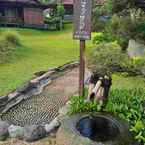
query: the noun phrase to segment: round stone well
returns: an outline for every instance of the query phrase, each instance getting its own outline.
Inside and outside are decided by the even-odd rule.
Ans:
[[[131,138],[127,124],[121,120],[108,114],[98,113],[94,113],[96,114],[79,114],[65,117],[58,132],[57,133],[57,144],[62,145],[130,145]]]

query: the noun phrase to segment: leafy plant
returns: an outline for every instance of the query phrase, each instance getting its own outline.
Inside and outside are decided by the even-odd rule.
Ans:
[[[127,54],[122,51],[120,46],[118,45],[116,41],[110,43],[101,42],[103,43],[96,44],[96,48],[92,49],[88,56],[88,65],[89,69],[93,72],[96,72],[102,74],[102,73],[107,74],[111,74],[115,72],[126,72],[130,75],[142,75],[142,70],[144,70],[145,68],[145,61],[144,57],[140,57],[130,58]],[[98,39],[98,42],[102,41],[102,35],[101,33],[98,35],[101,35],[100,39]],[[106,41],[108,41],[107,38]]]
[[[57,7],[57,16],[60,17],[60,29],[64,28],[63,27],[63,20],[65,13],[65,9],[63,4],[58,4]]]
[[[95,46],[97,47],[93,49],[88,56],[88,66],[90,70],[91,68],[92,72],[97,72],[101,74],[103,73],[108,74],[112,74],[113,72],[120,71],[121,67],[121,63],[122,64],[125,57],[127,57],[123,52],[122,54],[121,49],[119,45],[116,42],[112,43],[101,43]]]
[[[145,90],[143,89],[125,90],[120,90],[116,89],[111,91],[110,94],[107,106],[106,105],[105,111],[113,113],[121,118],[125,120],[129,123],[130,129],[130,130],[133,134],[134,138],[141,142],[144,142],[145,144],[145,116],[144,112],[143,103],[145,100]]]
[[[57,14],[58,16],[63,18],[63,17],[65,13],[65,9],[63,4],[58,4],[57,7]]]
[[[69,114],[72,114],[84,112],[93,112],[100,111],[102,107],[102,104],[100,104],[97,102],[88,102],[87,99],[86,101],[84,97],[74,96],[71,98],[71,105],[70,109]]]
[[[84,112],[94,112],[103,111],[112,113],[116,116],[118,116],[122,119],[128,122],[130,129],[131,132],[135,139],[141,142],[144,142],[145,144],[145,117],[143,105],[145,100],[145,90],[143,89],[137,89],[125,90],[113,89],[115,90],[111,90],[109,96],[107,104],[102,111],[102,105],[96,102],[87,102],[85,99],[85,97],[81,97],[75,96],[71,98],[71,105],[69,114],[72,114]]]

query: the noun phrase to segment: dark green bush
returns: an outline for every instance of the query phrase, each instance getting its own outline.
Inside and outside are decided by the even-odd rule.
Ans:
[[[92,30],[95,31],[103,31],[105,29],[106,23],[108,19],[104,20],[103,20],[100,18],[106,16],[106,12],[107,14],[106,9],[105,10],[103,6],[99,6],[101,7],[98,6],[93,8],[92,24]],[[96,4],[96,1],[95,2]]]
[[[106,24],[102,33],[102,35],[98,35],[94,38],[93,42],[98,44],[98,42],[100,43],[105,42],[112,42],[116,41],[121,47],[124,50],[126,50],[128,46],[129,37],[130,38],[132,37],[132,40],[134,35],[135,34],[130,34],[130,31],[135,32],[129,29],[136,29],[132,26],[130,26],[130,20],[127,18],[121,18],[116,15],[114,15]],[[102,41],[98,41],[98,40],[100,40]],[[131,35],[133,36],[129,36],[130,35]]]
[[[96,48],[92,49],[88,56],[88,68],[93,72],[95,72],[103,75],[106,74],[110,75],[115,72],[126,72],[130,75],[142,75],[141,72],[142,69],[145,69],[145,58],[143,57],[136,57],[132,59],[126,54],[127,53],[122,52],[121,47],[116,43],[118,42],[114,42],[112,43],[101,43],[96,45]]]
[[[121,17],[117,15],[114,14],[111,18],[111,19],[108,20],[105,25],[101,31],[102,31],[102,35],[96,36],[93,41],[94,43],[98,43],[98,41],[98,40],[102,40],[99,43],[106,42],[113,42],[115,41],[121,46],[122,50],[126,50],[128,46],[128,43],[129,39],[134,39],[138,41],[139,40],[143,42],[144,44],[145,34],[145,18],[139,18],[133,19],[130,17]],[[96,23],[98,22],[95,19]],[[99,20],[98,18],[97,20]]]
[[[115,42],[113,43],[102,43],[95,46],[97,47],[93,49],[90,53],[88,57],[88,67],[92,72],[96,72],[101,74],[105,73],[103,74],[108,74],[108,75],[112,74],[112,73],[120,70],[121,68],[122,60],[124,60],[125,54],[121,52],[121,50],[120,46],[116,43]]]
[[[65,14],[65,9],[63,4],[58,4],[57,7],[57,16],[58,16],[63,18]]]
[[[137,20],[139,21],[136,26],[135,31],[136,31],[137,39],[142,40],[144,43],[145,37],[145,19],[140,19],[142,20]]]
[[[61,25],[61,21],[62,21],[60,17],[57,17],[53,16],[55,17],[51,17],[47,18],[46,16],[45,20],[45,24],[48,24],[49,26],[49,30],[52,26],[53,28],[54,29],[60,30]]]
[[[48,17],[50,18],[45,18],[45,23],[48,24],[55,24],[60,23],[60,17]]]

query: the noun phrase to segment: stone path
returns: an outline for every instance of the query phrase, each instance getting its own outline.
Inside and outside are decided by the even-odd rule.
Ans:
[[[71,95],[72,95],[78,91],[78,77],[79,73],[78,68],[74,68],[71,70],[69,70],[55,80],[53,80],[51,84],[49,86],[45,87],[42,93],[38,95],[33,96],[30,98],[22,102],[16,106],[14,107],[5,114],[2,117],[3,120],[7,120],[16,125],[24,126],[25,125],[49,123],[52,120],[58,115],[58,111],[60,107],[64,106],[67,101]]]

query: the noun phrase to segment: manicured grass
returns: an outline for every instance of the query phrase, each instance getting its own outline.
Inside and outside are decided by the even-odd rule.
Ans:
[[[6,28],[2,28],[0,31],[17,31],[21,37],[22,45],[21,47],[17,48],[14,55],[11,59],[9,63],[1,65],[0,63],[0,96],[5,94],[12,90],[21,85],[26,81],[33,77],[34,72],[40,72],[38,71],[46,70],[49,68],[58,66],[73,60],[77,60],[79,55],[79,42],[75,40],[72,39],[72,24],[69,24],[65,25],[65,29],[62,31],[50,31],[52,32],[42,30],[26,29]],[[88,47],[91,47],[91,43],[89,41]]]
[[[72,24],[68,24],[64,26],[66,27],[63,31],[50,31],[52,32],[41,30],[27,29],[5,28],[1,28],[0,31],[17,31],[21,37],[22,45],[22,46],[16,49],[14,56],[10,59],[9,63],[4,64],[0,64],[0,96],[4,95],[11,91],[15,89],[22,84],[32,78],[34,73],[37,72],[44,70],[48,70],[50,68],[58,66],[73,60],[77,60],[79,55],[79,41],[73,40],[72,37]],[[123,88],[128,87],[126,88],[131,88],[140,86],[145,88],[145,84],[143,79],[139,77],[125,77],[117,74],[113,76],[113,88],[116,87]],[[87,41],[87,51],[89,51],[93,46],[91,42],[92,41]]]
[[[114,89],[128,89],[141,88],[145,89],[145,78],[144,78],[140,76],[135,76],[137,77],[132,76],[128,76],[118,73],[117,73],[112,76],[113,80],[112,87]]]

